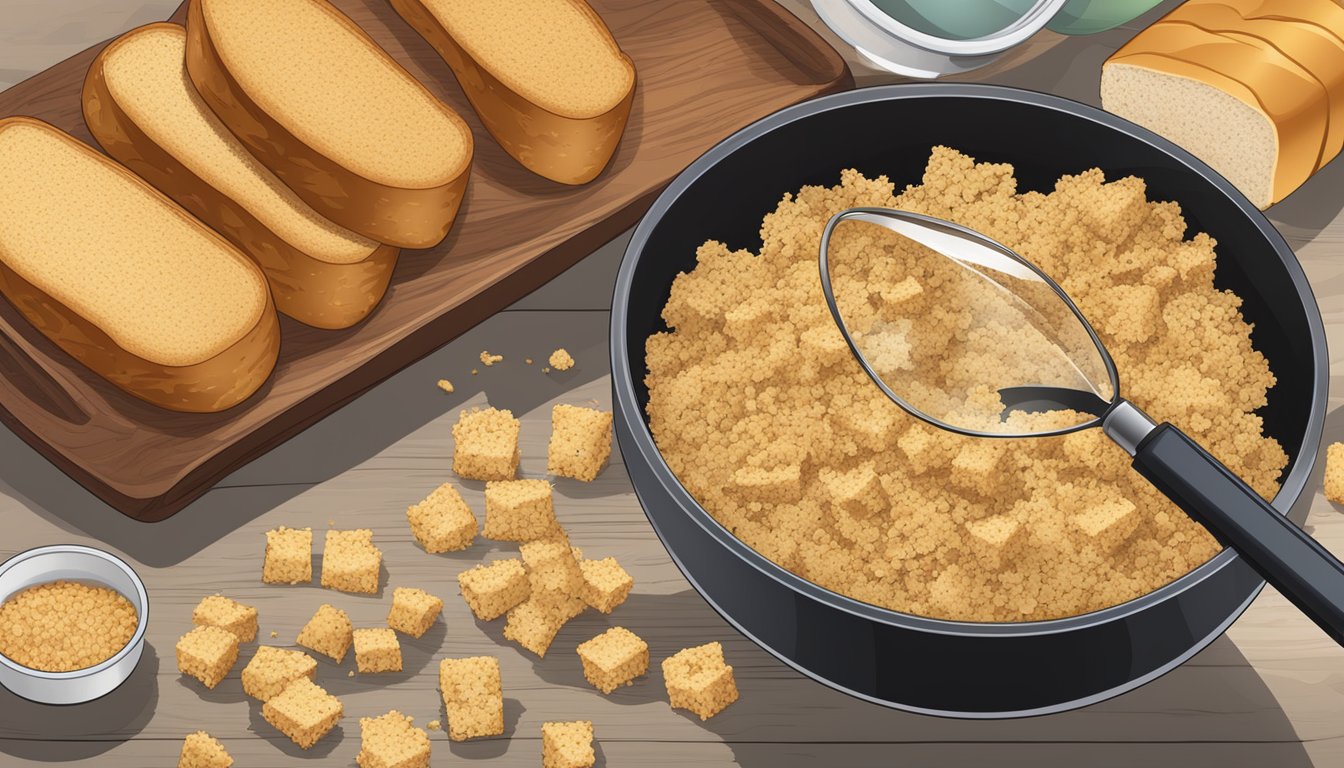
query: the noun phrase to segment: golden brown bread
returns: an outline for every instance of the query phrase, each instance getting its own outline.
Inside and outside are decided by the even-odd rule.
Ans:
[[[188,11],[187,71],[202,98],[251,153],[324,217],[377,241],[405,247],[427,247],[442,240],[452,224],[465,190],[472,157],[472,136],[463,119],[424,88],[346,16],[323,0],[191,0]]]
[[[390,0],[396,11],[434,47],[449,65],[487,130],[511,156],[538,175],[567,184],[581,184],[593,180],[608,164],[620,140],[630,112],[636,81],[634,64],[620,48],[599,16],[582,0],[534,0],[528,3],[501,3],[496,0]]]
[[[186,30],[178,24],[158,23],[135,29],[106,46],[90,67],[83,90],[83,112],[90,131],[107,152],[206,223],[255,260],[266,273],[278,310],[304,323],[323,328],[345,328],[363,319],[381,300],[396,262],[398,248],[372,241],[324,219],[246,151],[197,94],[185,73]]]
[[[280,341],[278,321],[263,274],[250,259],[140,178],[56,128],[30,117],[0,119],[0,291],[36,328],[73,357],[126,392],[160,406],[180,411],[209,412],[224,410],[244,400],[264,383],[276,363]]]
[[[1188,0],[1131,40],[1104,63],[1101,92],[1104,107],[1160,133],[1199,156],[1234,183],[1261,209],[1288,195],[1344,149],[1344,8],[1329,0]]]

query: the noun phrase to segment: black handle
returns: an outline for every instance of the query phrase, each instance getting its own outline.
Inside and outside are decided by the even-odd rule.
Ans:
[[[1344,646],[1344,564],[1267,502],[1184,433],[1168,423],[1156,427],[1139,445],[1132,465],[1192,518],[1206,527],[1221,543],[1237,551],[1252,567],[1338,643]]]

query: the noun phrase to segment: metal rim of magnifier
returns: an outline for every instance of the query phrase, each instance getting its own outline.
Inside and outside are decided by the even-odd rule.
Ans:
[[[855,207],[839,212],[830,218],[822,232],[819,249],[819,269],[824,297],[833,319],[852,353],[871,380],[892,400],[910,414],[938,428],[966,436],[1011,439],[1058,436],[1100,426],[1113,407],[1121,402],[1118,369],[1093,327],[1067,294],[1056,282],[1035,265],[1004,245],[976,231],[947,220],[903,210],[874,207]],[[1062,300],[1086,331],[1103,361],[1111,387],[1111,394],[1106,411],[1086,421],[1068,427],[1031,433],[1009,432],[987,432],[963,428],[928,415],[891,389],[874,369],[857,345],[844,321],[836,302],[829,271],[829,243],[835,227],[845,220],[858,220],[881,225],[881,219],[901,219],[956,232],[981,242],[1028,269],[1045,283]],[[992,279],[970,266],[965,266],[988,279]]]

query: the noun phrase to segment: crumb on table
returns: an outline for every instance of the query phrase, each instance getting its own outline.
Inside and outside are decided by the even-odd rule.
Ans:
[[[566,371],[572,368],[575,364],[575,359],[563,348],[557,348],[550,356],[548,360],[550,367],[558,371]]]
[[[481,363],[488,367],[504,360],[503,355],[493,355],[487,351],[481,351],[479,358]]]
[[[444,392],[449,394],[454,393],[455,390],[452,382],[446,379],[439,379],[435,385]]]

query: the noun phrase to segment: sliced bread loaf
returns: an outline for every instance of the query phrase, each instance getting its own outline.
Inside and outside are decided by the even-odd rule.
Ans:
[[[610,161],[625,128],[633,98],[636,76],[632,61],[620,48],[599,16],[582,0],[532,0],[520,4],[493,0],[390,0],[397,12],[434,46],[451,68],[486,128],[509,154],[535,173],[561,183],[580,184],[594,179]]]
[[[188,12],[187,71],[202,98],[249,151],[322,216],[374,240],[404,247],[427,247],[443,239],[451,225],[464,193],[472,155],[472,136],[464,120],[421,85],[348,18],[324,0],[191,0]]]
[[[1165,136],[1201,158],[1240,189],[1258,207],[1265,208],[1289,194],[1339,153],[1344,143],[1344,46],[1344,16],[1334,3],[1299,0],[1270,4],[1253,0],[1189,0],[1129,41],[1102,66],[1101,95],[1104,108]]]
[[[0,120],[0,291],[36,328],[72,356],[131,395],[179,411],[214,412],[236,405],[257,390],[271,373],[279,351],[279,325],[265,280],[257,266],[228,242],[135,175],[70,136],[36,119],[18,117]]]
[[[321,328],[345,328],[364,318],[384,295],[399,249],[370,240],[323,218],[247,151],[200,98],[185,71],[186,30],[177,24],[161,23],[135,29],[108,45],[95,60],[86,77],[83,94],[84,115],[91,132],[107,152],[220,233],[255,260],[267,275],[278,310],[302,322]]]

